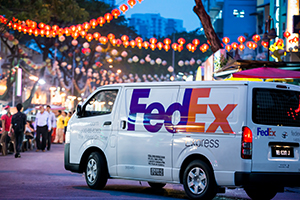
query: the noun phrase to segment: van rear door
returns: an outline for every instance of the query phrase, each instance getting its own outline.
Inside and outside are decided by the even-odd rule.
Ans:
[[[253,138],[252,151],[252,172],[299,172],[300,170],[299,152],[300,132],[300,93],[299,87],[286,85],[270,84],[259,85],[257,84],[249,84],[255,87],[249,87],[249,98],[250,103],[248,113],[251,113],[251,118],[250,115],[247,123],[252,131]]]

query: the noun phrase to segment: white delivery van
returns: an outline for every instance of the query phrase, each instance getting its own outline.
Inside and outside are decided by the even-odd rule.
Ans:
[[[109,85],[98,88],[77,110],[68,123],[65,148],[65,168],[73,172],[84,173],[87,184],[90,188],[101,189],[105,186],[108,178],[116,178],[143,181],[147,181],[151,187],[158,188],[164,187],[166,183],[183,184],[187,196],[192,199],[211,199],[219,192],[224,192],[226,187],[230,188],[243,187],[249,196],[253,199],[271,199],[286,186],[300,186],[300,178],[299,143],[300,139],[300,87],[293,85],[278,83],[254,82],[206,81],[208,82],[168,82],[146,83],[130,83]]]

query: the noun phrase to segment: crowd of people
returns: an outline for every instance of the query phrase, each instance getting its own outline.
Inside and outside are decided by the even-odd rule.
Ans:
[[[59,110],[57,115],[51,110],[51,106],[47,104],[46,109],[43,105],[39,107],[39,112],[37,113],[34,121],[28,121],[26,116],[23,112],[23,106],[20,102],[16,107],[18,112],[12,116],[10,106],[5,106],[4,108],[6,112],[5,114],[1,116],[1,127],[0,148],[3,156],[5,156],[9,153],[14,153],[16,159],[21,157],[20,152],[35,149],[37,153],[40,151],[45,152],[46,150],[50,151],[52,143],[57,144],[63,144],[67,128],[67,124],[73,113]]]

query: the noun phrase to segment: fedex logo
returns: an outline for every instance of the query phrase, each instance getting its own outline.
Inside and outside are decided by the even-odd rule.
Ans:
[[[267,128],[267,130],[262,130],[262,129],[258,127],[257,130],[257,136],[261,135],[262,136],[276,136],[276,131],[272,131],[272,129],[271,128]]]
[[[174,134],[176,128],[180,132],[207,132],[214,133],[219,126],[223,131],[225,133],[231,133],[233,132],[227,120],[227,118],[237,105],[238,104],[227,104],[223,110],[222,110],[218,104],[198,104],[198,98],[207,98],[210,96],[211,88],[189,88],[185,90],[185,91],[182,103],[176,102],[173,103],[166,108],[162,104],[158,102],[154,102],[149,105],[139,103],[139,99],[144,98],[149,98],[150,90],[152,89],[134,89],[132,95],[130,106],[129,116],[128,121],[128,131],[134,131],[135,129],[136,113],[144,113],[143,123],[146,130],[150,132],[157,132],[164,126],[167,131]],[[215,118],[215,119],[209,126],[206,131],[205,130],[205,123],[196,122],[196,114],[206,114],[208,108],[211,110]],[[172,116],[175,111],[178,111],[180,114],[180,121],[176,125],[172,124]],[[150,122],[150,120],[160,120],[164,122],[158,122],[153,125]],[[153,110],[157,110],[159,113],[152,113]]]

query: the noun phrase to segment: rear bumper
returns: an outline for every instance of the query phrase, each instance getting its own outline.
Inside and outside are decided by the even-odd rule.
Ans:
[[[297,172],[293,173],[285,173],[265,172],[235,172],[235,185],[237,186],[252,185],[258,185],[273,184],[278,186],[289,187],[300,186],[300,171],[298,174]]]
[[[69,157],[70,155],[70,143],[66,143],[64,149],[64,163],[65,169],[73,172],[78,172],[79,174],[79,164],[71,164],[70,161]]]

